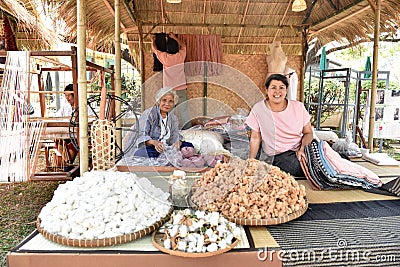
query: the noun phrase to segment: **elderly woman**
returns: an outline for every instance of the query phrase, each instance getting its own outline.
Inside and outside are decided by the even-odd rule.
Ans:
[[[300,161],[301,157],[305,157],[304,148],[312,142],[312,129],[310,121],[310,116],[301,102],[287,99],[288,81],[285,75],[277,74],[273,74],[266,80],[266,99],[255,104],[246,120],[246,124],[251,128],[250,149],[249,158],[256,158],[261,142],[263,150],[269,158],[273,157],[272,164],[293,175],[304,177],[304,174],[301,168]]]
[[[135,144],[136,151],[134,152],[134,156],[147,157],[157,157],[165,150],[167,146],[174,146],[178,149],[189,146],[194,147],[191,143],[180,141],[181,137],[179,133],[178,120],[176,116],[171,112],[178,99],[178,96],[172,88],[164,87],[159,90],[156,95],[156,105],[144,111],[139,120],[139,134]]]

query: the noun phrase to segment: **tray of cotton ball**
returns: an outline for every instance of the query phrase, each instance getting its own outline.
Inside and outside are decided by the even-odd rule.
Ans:
[[[153,186],[147,178],[137,178],[135,174],[130,173],[107,171],[95,171],[85,173],[82,177],[78,177],[59,186],[54,193],[52,200],[43,207],[38,217],[36,225],[38,230],[45,238],[63,245],[78,247],[95,247],[110,246],[127,242],[140,238],[151,233],[169,220],[174,208],[170,201],[169,193],[164,192],[160,189]]]
[[[189,209],[185,209],[172,214],[170,221],[153,233],[152,240],[154,246],[161,251],[172,255],[184,257],[207,257],[217,255],[229,251],[238,244],[240,235],[240,228],[234,223],[228,221],[217,212],[194,211]]]

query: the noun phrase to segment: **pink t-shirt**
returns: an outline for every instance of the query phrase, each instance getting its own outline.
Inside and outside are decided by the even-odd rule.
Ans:
[[[171,87],[177,90],[187,89],[186,80],[184,69],[184,61],[186,57],[186,48],[184,47],[180,49],[178,53],[174,54],[170,54],[166,52],[162,52],[158,50],[153,51],[156,55],[159,60],[163,65],[163,87]]]
[[[303,134],[303,128],[310,120],[310,116],[302,103],[294,100],[288,100],[288,104],[285,110],[280,112],[273,112],[268,108],[263,100],[254,105],[245,123],[253,130],[261,133],[264,152],[269,155],[274,155],[282,153],[289,150],[296,150],[299,148]]]

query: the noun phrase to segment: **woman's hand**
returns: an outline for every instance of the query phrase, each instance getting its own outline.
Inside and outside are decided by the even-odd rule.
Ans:
[[[172,32],[170,32],[168,36],[173,39],[176,40],[177,40],[177,39],[176,35]]]
[[[304,151],[304,147],[302,145],[297,152],[296,150],[296,155],[299,161],[300,162],[303,157],[305,161],[306,160],[306,156]]]
[[[160,153],[164,151],[165,148],[163,142],[155,140],[150,140],[146,142],[146,144],[151,145],[153,145],[155,147],[156,151]]]

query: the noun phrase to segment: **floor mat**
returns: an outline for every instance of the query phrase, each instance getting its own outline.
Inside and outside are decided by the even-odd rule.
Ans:
[[[283,259],[283,266],[397,266],[400,259],[400,236],[398,232],[400,228],[400,201],[367,201],[369,202],[319,204],[311,205],[307,213],[297,220],[281,225],[266,227],[271,235],[279,245],[282,251],[275,254]]]

